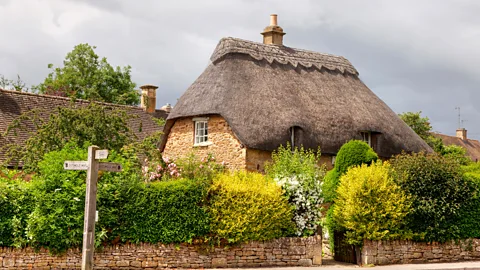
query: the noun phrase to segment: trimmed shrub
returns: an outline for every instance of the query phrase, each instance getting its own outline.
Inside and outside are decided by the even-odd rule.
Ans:
[[[208,182],[183,179],[170,181],[162,182],[156,182],[139,185],[129,192],[130,199],[125,204],[122,210],[121,215],[122,224],[119,229],[122,242],[128,241],[137,243],[141,242],[156,243],[174,243],[191,242],[194,238],[206,235],[209,231],[210,218],[202,205],[208,190]]]
[[[346,229],[346,233],[347,241],[351,244],[358,245],[362,245],[364,239],[373,240],[383,240],[396,239],[408,237],[409,233],[405,231],[404,220],[408,213],[410,208],[409,199],[395,183],[390,175],[390,165],[387,163],[382,164],[380,161],[369,166],[364,164],[359,167],[350,168],[340,179],[340,184],[337,190],[338,197],[336,200],[333,216],[335,221],[339,227]]]
[[[378,159],[378,156],[368,144],[362,141],[358,140],[351,140],[343,145],[340,149],[337,155],[335,162],[335,168],[338,172],[341,175],[347,172],[348,168],[356,165],[367,164],[374,162]]]
[[[288,204],[287,200],[282,194],[282,190],[276,183],[260,174],[255,173],[237,172],[233,174],[226,174],[218,175],[214,180],[210,190],[210,198],[208,210],[211,216],[211,231],[213,239],[217,243],[224,240],[230,243],[238,243],[251,240],[266,240],[286,236],[293,233],[294,225],[292,222],[292,210]]]
[[[280,146],[277,150],[272,153],[272,163],[268,164],[266,168],[268,175],[272,178],[282,187],[290,205],[294,208],[293,219],[296,225],[296,235],[301,235],[306,236],[314,234],[319,224],[322,217],[322,208],[319,206],[323,203],[322,188],[322,180],[325,174],[325,168],[318,166],[320,154],[320,150],[315,153],[311,150],[306,150],[303,148],[296,148],[292,151],[289,144],[287,147]]]
[[[412,210],[408,218],[408,225],[414,233],[425,233],[425,241],[437,241],[444,242],[451,239],[458,239],[461,233],[457,222],[461,209],[470,201],[474,194],[472,187],[464,177],[458,162],[452,159],[446,158],[436,154],[431,154],[420,153],[409,155],[404,154],[394,157],[391,161],[394,172],[394,178],[397,184],[411,197],[412,203]]]

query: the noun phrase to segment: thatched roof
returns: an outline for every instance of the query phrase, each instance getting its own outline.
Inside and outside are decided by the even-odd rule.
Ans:
[[[378,144],[377,152],[380,156],[389,157],[402,151],[431,151],[428,145],[358,78],[358,72],[345,57],[313,52],[275,45],[269,45],[232,38],[224,38],[218,44],[211,58],[212,62],[194,83],[187,89],[169,115],[164,132],[168,134],[176,119],[200,115],[217,114],[225,118],[240,141],[249,148],[271,151],[290,140],[290,128],[296,126],[302,130],[302,145],[312,148],[321,147],[323,153],[335,154],[342,145],[353,138],[360,139],[360,131],[370,131],[377,134]],[[163,147],[168,136],[164,136]]]
[[[25,127],[26,130],[21,129],[17,130],[17,136],[10,134],[7,136],[3,136],[9,125],[18,117],[24,113],[34,109],[38,110],[41,118],[45,120],[49,118],[50,114],[55,112],[58,107],[79,106],[87,106],[91,101],[78,99],[72,104],[71,99],[63,97],[36,94],[13,91],[0,89],[0,164],[6,160],[5,153],[2,152],[2,147],[8,144],[13,143],[21,145],[28,139],[31,133],[36,131],[35,125],[31,124]],[[100,105],[125,110],[128,114],[133,116],[130,120],[128,124],[139,140],[143,140],[145,137],[158,131],[162,131],[163,127],[159,126],[151,117],[166,119],[167,113],[162,110],[156,110],[154,114],[149,114],[142,108],[134,106],[129,106],[105,103],[95,102]]]

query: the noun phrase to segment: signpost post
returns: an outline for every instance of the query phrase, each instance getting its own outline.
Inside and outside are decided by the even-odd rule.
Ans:
[[[87,170],[85,206],[84,229],[83,236],[82,259],[82,270],[93,270],[93,262],[95,235],[96,198],[97,188],[98,170],[105,171],[120,172],[122,169],[121,165],[117,163],[103,162],[102,163],[97,160],[102,159],[106,159],[108,156],[108,150],[101,150],[96,146],[90,146],[88,149],[88,161],[64,161],[64,169],[69,170]]]

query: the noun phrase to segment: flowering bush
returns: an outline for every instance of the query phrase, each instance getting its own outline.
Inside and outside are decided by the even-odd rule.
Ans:
[[[156,180],[160,180],[168,178],[177,178],[181,175],[176,163],[171,160],[167,157],[163,157],[162,159],[155,161],[156,160],[150,161],[145,158],[145,164],[142,168],[142,174],[145,182],[151,182]]]
[[[207,156],[200,159],[192,152],[188,157],[174,161],[166,156],[158,160],[145,160],[145,164],[142,168],[143,177],[145,182],[150,182],[160,180],[165,180],[178,178],[197,179],[211,179],[216,173],[224,171],[226,163],[224,161],[220,164],[216,163],[215,157],[211,154],[207,154]]]
[[[296,225],[296,235],[312,235],[317,228],[322,217],[320,204],[323,203],[322,191],[321,187],[325,172],[325,168],[318,166],[320,151],[316,154],[311,150],[300,149],[296,148],[292,151],[289,145],[286,147],[281,146],[277,151],[272,152],[272,160],[274,161],[266,166],[267,174],[274,179],[284,190],[284,194],[288,199],[294,210],[293,220]]]

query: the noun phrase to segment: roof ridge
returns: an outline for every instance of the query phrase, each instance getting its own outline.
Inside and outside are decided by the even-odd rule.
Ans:
[[[94,101],[83,99],[74,99],[67,97],[56,96],[44,94],[40,94],[27,92],[23,92],[14,90],[9,90],[0,88],[0,92],[5,92],[10,94],[23,95],[33,96],[37,97],[41,97],[60,100],[71,101],[82,103],[93,103],[101,105],[111,106],[118,107],[124,107],[132,109],[139,109],[143,110],[142,108],[138,106],[128,105],[124,105],[112,103],[103,102],[99,101]]]
[[[289,64],[295,67],[299,65],[309,68],[313,66],[317,67],[318,69],[325,68],[333,71],[338,70],[343,73],[347,72],[354,75],[358,75],[359,73],[349,61],[344,57],[331,54],[316,52],[308,50],[292,48],[291,47],[260,43],[231,37],[224,37],[219,42],[215,50],[210,59],[214,63],[218,61],[228,54],[237,53],[246,54],[257,60],[267,60],[271,65],[274,61],[283,64]]]

